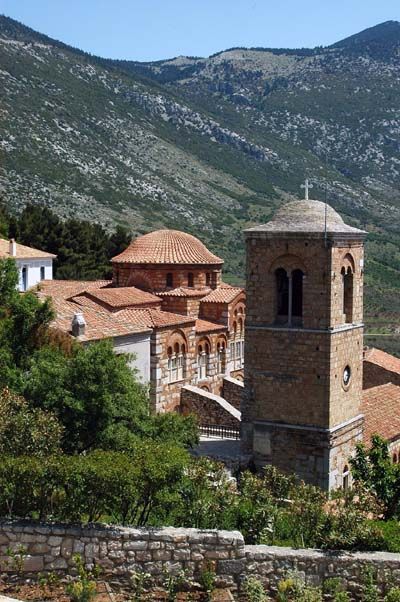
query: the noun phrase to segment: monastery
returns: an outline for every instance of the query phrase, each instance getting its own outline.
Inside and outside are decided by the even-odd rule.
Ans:
[[[382,351],[363,348],[363,289],[365,232],[344,223],[339,214],[326,204],[307,199],[283,205],[269,223],[246,230],[247,264],[246,300],[244,289],[224,283],[222,279],[223,260],[212,253],[196,237],[174,230],[159,230],[136,238],[125,251],[112,259],[113,281],[82,282],[41,279],[35,288],[39,297],[52,299],[57,314],[53,326],[85,345],[104,338],[112,339],[116,353],[135,353],[132,364],[143,381],[150,383],[151,407],[156,412],[179,411],[197,413],[200,425],[232,429],[241,434],[241,462],[261,466],[271,463],[325,489],[350,486],[349,460],[358,442],[368,443],[375,432],[388,440],[394,462],[400,461],[400,360]]]
[[[242,288],[230,286],[222,281],[223,260],[213,254],[196,237],[174,230],[159,230],[136,238],[124,252],[112,259],[113,281],[78,282],[50,280],[41,282],[37,289],[39,297],[51,297],[57,314],[54,326],[85,344],[104,338],[112,338],[116,352],[135,353],[137,366],[143,380],[150,383],[151,404],[154,411],[163,412],[181,408],[181,388],[190,384],[202,391],[219,397],[223,391],[224,378],[228,376],[243,380],[245,296]]]

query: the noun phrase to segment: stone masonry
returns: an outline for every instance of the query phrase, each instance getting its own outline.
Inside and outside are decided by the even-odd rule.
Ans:
[[[290,571],[298,571],[309,584],[321,585],[327,577],[339,577],[356,598],[360,591],[360,580],[363,567],[372,565],[377,574],[379,584],[391,583],[400,584],[400,555],[387,553],[358,553],[328,552],[264,546],[246,546],[240,532],[170,528],[139,529],[102,525],[74,526],[42,523],[2,521],[0,525],[0,545],[2,570],[7,570],[7,546],[16,549],[20,544],[26,548],[27,554],[24,564],[24,573],[34,577],[40,572],[74,573],[72,554],[80,553],[88,566],[101,565],[104,577],[125,586],[134,572],[144,572],[152,574],[154,586],[161,581],[165,570],[173,574],[181,570],[187,571],[188,576],[198,579],[202,571],[210,561],[214,564],[218,586],[228,587],[234,592],[238,590],[243,579],[249,575],[254,575],[261,580],[270,592],[276,591],[277,584]]]

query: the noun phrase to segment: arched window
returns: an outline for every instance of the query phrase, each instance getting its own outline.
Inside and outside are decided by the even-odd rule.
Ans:
[[[192,273],[188,273],[188,287],[194,287],[194,274]]]
[[[304,274],[302,270],[296,269],[288,274],[284,268],[279,268],[275,271],[276,285],[276,312],[277,322],[290,326],[293,324],[300,325],[303,317],[303,284]]]
[[[184,344],[180,344],[176,342],[173,347],[169,346],[167,351],[168,359],[168,382],[170,383],[182,380],[186,377],[186,348]]]
[[[240,313],[238,319],[233,322],[233,339],[230,343],[230,358],[232,367],[231,369],[235,370],[242,369],[244,362],[244,320]],[[238,315],[237,309],[235,310],[234,315]]]
[[[303,314],[303,271],[297,269],[292,272],[292,316],[298,318],[302,318]]]
[[[206,379],[209,371],[209,357],[210,349],[208,343],[203,343],[198,346],[198,380]]]
[[[226,342],[222,341],[217,343],[217,373],[219,374],[223,374],[225,373],[226,365],[226,348],[225,343]]]
[[[166,287],[171,288],[173,287],[173,273],[167,273],[166,278]]]
[[[350,483],[350,473],[349,469],[347,465],[346,464],[343,470],[343,481],[342,486],[345,491],[349,489]]]
[[[286,272],[283,268],[278,268],[275,273],[276,279],[277,303],[277,316],[280,317],[287,318],[289,309],[289,281],[288,276]]]
[[[353,273],[350,266],[346,269],[344,266],[341,271],[342,276],[343,294],[343,312],[346,323],[351,323],[353,320]]]

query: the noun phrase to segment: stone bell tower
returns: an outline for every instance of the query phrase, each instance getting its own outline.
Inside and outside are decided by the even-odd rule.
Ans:
[[[339,214],[326,204],[306,199],[302,201],[291,202],[280,208],[270,223],[246,230],[247,258],[247,316],[245,346],[245,394],[242,409],[242,453],[251,456],[258,467],[271,463],[283,471],[295,473],[307,482],[329,489],[348,485],[348,460],[356,443],[362,439],[363,417],[360,413],[362,389],[363,322],[363,247],[365,232],[345,224]]]

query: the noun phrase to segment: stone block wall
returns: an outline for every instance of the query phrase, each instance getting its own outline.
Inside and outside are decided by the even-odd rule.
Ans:
[[[240,424],[240,411],[231,405],[223,398],[217,395],[213,394],[194,386],[187,385],[181,388],[181,409],[184,414],[193,413],[197,416],[200,425],[220,425],[239,428]]]
[[[224,399],[234,407],[239,410],[240,410],[241,403],[243,395],[244,387],[244,383],[232,377],[225,377],[223,381],[223,390],[222,395]]]
[[[240,532],[175,528],[143,529],[94,525],[82,526],[3,521],[0,524],[0,546],[2,570],[6,570],[6,549],[23,545],[27,551],[24,569],[28,575],[34,576],[43,571],[56,571],[62,574],[73,572],[74,566],[72,555],[80,552],[87,565],[99,564],[103,570],[103,576],[126,586],[133,573],[142,571],[152,575],[156,586],[162,579],[164,570],[174,574],[183,569],[191,577],[198,580],[203,569],[212,561],[217,575],[217,584],[237,591],[246,576],[253,575],[260,579],[271,593],[276,591],[277,583],[291,571],[297,571],[309,584],[321,585],[327,577],[339,577],[356,598],[360,591],[362,568],[370,564],[377,573],[379,584],[400,584],[400,555],[387,553],[360,553],[324,552],[317,550],[295,550],[290,548],[261,546],[246,546]]]

